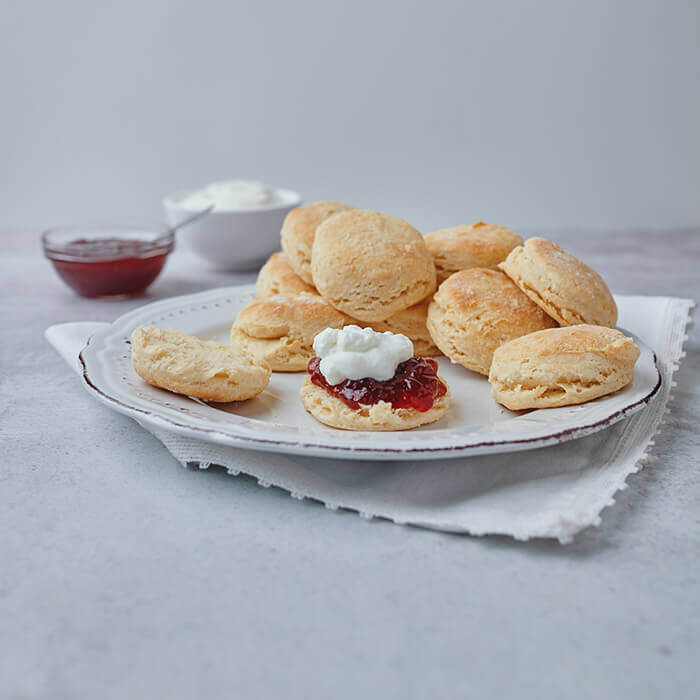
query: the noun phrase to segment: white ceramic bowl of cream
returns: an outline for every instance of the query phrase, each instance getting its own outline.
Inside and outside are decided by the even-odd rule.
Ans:
[[[176,227],[180,222],[213,205],[213,210],[177,230],[177,240],[203,259],[219,269],[233,271],[251,270],[260,266],[266,258],[280,248],[280,230],[286,214],[301,203],[299,194],[291,190],[265,186],[260,183],[242,180],[212,183],[200,189],[177,192],[167,196],[163,200],[166,222],[171,227]]]

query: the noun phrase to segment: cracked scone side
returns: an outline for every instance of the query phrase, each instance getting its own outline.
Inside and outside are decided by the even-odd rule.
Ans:
[[[363,406],[358,410],[352,409],[337,397],[330,394],[324,389],[312,383],[307,374],[300,392],[301,401],[307,411],[318,421],[335,428],[359,431],[394,431],[411,429],[437,421],[444,415],[450,404],[449,387],[446,394],[436,400],[432,408],[424,412],[417,411],[413,409],[394,409],[389,402],[382,401],[370,406]]]
[[[511,410],[556,407],[583,403],[619,390],[631,382],[635,365],[640,353],[633,341],[615,329],[587,324],[582,324],[537,332],[514,340],[501,346],[495,351],[489,377],[493,398]]]
[[[254,397],[265,389],[270,379],[270,368],[265,364],[255,360],[250,354],[240,349],[209,341],[203,341],[175,330],[167,330],[152,326],[135,328],[131,337],[131,351],[133,368],[139,376],[152,385],[181,394],[215,402],[227,402],[243,400]]]
[[[513,282],[502,272],[488,269],[474,268],[455,273],[442,283],[428,309],[427,327],[435,343],[442,352],[453,361],[471,370],[488,375],[494,351],[502,344],[522,335],[557,326],[556,322],[519,290]]]
[[[435,266],[421,234],[402,219],[374,211],[350,210],[337,214],[318,226],[312,248],[312,271],[313,281],[320,294],[327,299],[337,308],[354,318],[368,322],[381,321],[421,301],[434,292],[436,284]]]
[[[341,203],[329,201],[321,201],[297,207],[286,216],[281,229],[281,245],[291,267],[300,278],[309,285],[313,284],[311,269],[311,252],[316,230],[320,224],[328,218],[340,212],[353,208]]]
[[[428,233],[425,237],[426,244],[434,260],[439,284],[452,274],[461,270],[473,268],[494,268],[505,259],[512,249],[523,243],[522,237],[505,227],[486,223],[480,221],[474,224],[451,227]]]
[[[256,289],[258,297],[264,297],[282,294],[317,293],[316,289],[298,276],[291,266],[285,254],[279,252],[273,254],[266,262],[259,271],[256,283]]]
[[[530,238],[521,246],[515,248],[499,266],[530,298],[563,326],[586,324],[614,327],[617,321],[617,306],[609,289],[600,275],[587,265],[562,249],[556,244],[541,238]]]
[[[255,299],[240,311],[231,329],[231,344],[242,348],[271,367],[272,371],[289,372],[304,371],[309,361],[314,355],[312,346],[315,335],[326,328],[341,328],[353,321],[318,295],[299,294],[295,295],[279,295]]]

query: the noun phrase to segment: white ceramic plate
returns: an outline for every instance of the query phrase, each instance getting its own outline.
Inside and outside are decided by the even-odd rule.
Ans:
[[[514,413],[493,402],[487,379],[439,357],[440,372],[451,388],[452,402],[447,414],[439,422],[411,431],[377,433],[341,431],[321,425],[303,409],[299,396],[303,373],[274,373],[267,389],[259,396],[243,403],[209,404],[150,386],[138,377],[131,367],[129,337],[137,325],[155,325],[179,330],[206,340],[228,342],[230,326],[238,311],[255,296],[254,285],[220,289],[159,301],[125,314],[103,331],[95,333],[81,353],[84,385],[103,403],[148,425],[204,441],[257,450],[350,459],[431,459],[531,449],[570,440],[598,431],[643,408],[657,391],[661,381],[653,352],[637,338],[641,353],[631,384],[617,393],[579,406]]]

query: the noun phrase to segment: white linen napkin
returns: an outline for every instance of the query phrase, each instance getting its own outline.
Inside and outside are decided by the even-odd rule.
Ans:
[[[220,446],[143,426],[155,435],[183,466],[222,466],[232,475],[245,474],[255,477],[262,487],[274,486],[287,490],[294,499],[314,498],[332,509],[342,508],[352,510],[367,518],[380,517],[399,523],[473,535],[504,534],[523,540],[534,537],[556,538],[566,544],[583,528],[600,523],[600,511],[613,503],[616,491],[625,488],[626,477],[642,468],[671,398],[672,376],[684,354],[685,330],[694,301],[679,298],[617,296],[621,326],[641,337],[656,353],[662,378],[661,389],[647,408],[597,434],[553,446],[524,452],[431,461],[362,462],[267,453]],[[104,324],[72,323],[51,326],[46,332],[47,339],[76,371],[80,371],[77,357],[89,336]]]

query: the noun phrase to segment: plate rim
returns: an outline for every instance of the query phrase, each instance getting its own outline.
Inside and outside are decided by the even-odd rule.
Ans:
[[[501,448],[493,451],[504,452],[532,449],[566,442],[601,430],[640,410],[649,403],[658,392],[663,382],[656,353],[645,345],[651,353],[657,380],[653,388],[641,398],[623,408],[619,408],[602,418],[580,426],[571,427],[545,435],[497,440],[486,440],[461,444],[433,446],[381,447],[369,447],[320,443],[309,440],[275,439],[250,435],[236,434],[235,426],[231,426],[231,432],[188,424],[125,402],[100,387],[90,375],[85,357],[95,337],[107,332],[127,316],[164,303],[181,300],[188,303],[200,296],[217,292],[225,294],[227,290],[239,294],[256,290],[254,284],[214,288],[195,293],[170,297],[149,303],[126,312],[110,323],[109,327],[90,336],[78,356],[83,386],[102,403],[122,414],[139,419],[156,427],[190,437],[226,446],[273,452],[283,450],[288,453],[329,457],[342,457],[354,459],[401,459],[403,455],[421,459],[435,459],[446,457],[470,456],[473,452],[490,448]]]

